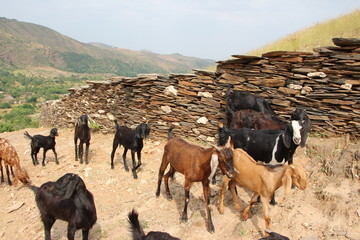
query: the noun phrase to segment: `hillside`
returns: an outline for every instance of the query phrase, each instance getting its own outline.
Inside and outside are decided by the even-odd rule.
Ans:
[[[125,49],[115,48],[99,43],[86,44],[75,40],[46,27],[30,23],[21,22],[16,20],[4,18],[0,18],[0,66],[7,67],[25,68],[48,67],[67,72],[82,73],[109,73],[126,76],[134,76],[140,73],[184,73],[191,72],[192,68],[205,68],[214,65],[215,61],[183,56],[179,54],[162,55],[146,51],[139,52]]]
[[[260,48],[247,53],[249,55],[261,56],[264,53],[272,51],[297,51],[312,52],[314,48],[322,46],[333,46],[331,39],[335,37],[354,38],[358,38],[360,35],[360,9],[351,13],[323,22],[302,30],[289,35],[274,42],[266,45]]]

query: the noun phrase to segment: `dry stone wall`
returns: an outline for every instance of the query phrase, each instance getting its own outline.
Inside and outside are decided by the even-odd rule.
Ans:
[[[114,128],[113,117],[122,125],[133,126],[145,121],[149,121],[154,135],[165,136],[168,128],[171,124],[179,125],[174,132],[180,136],[193,137],[209,142],[216,143],[217,122],[225,122],[225,99],[226,87],[230,84],[234,89],[248,91],[261,96],[269,101],[277,114],[286,121],[297,106],[306,109],[312,122],[313,131],[326,135],[349,133],[354,136],[360,137],[360,39],[333,39],[335,46],[325,47],[314,49],[314,53],[298,52],[269,52],[260,57],[234,55],[232,59],[219,62],[215,72],[200,70],[194,70],[194,74],[174,74],[169,76],[157,75],[140,75],[134,78],[126,77],[112,78],[106,81],[88,81],[85,87],[74,89],[69,89],[70,93],[59,100],[46,102],[42,105],[41,121],[42,125],[64,127],[73,127],[75,120],[83,113],[88,114],[100,127],[102,132],[112,132]]]

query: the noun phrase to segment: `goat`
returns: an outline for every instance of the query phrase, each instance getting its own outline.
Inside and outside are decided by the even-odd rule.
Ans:
[[[236,184],[244,187],[254,192],[254,194],[248,206],[244,210],[242,216],[242,220],[247,220],[249,212],[253,204],[257,202],[257,198],[260,196],[262,204],[266,230],[270,225],[271,220],[268,212],[269,202],[276,190],[282,186],[285,188],[285,196],[287,196],[290,191],[292,184],[302,190],[306,189],[307,184],[306,173],[302,166],[298,164],[270,166],[257,163],[248,153],[241,149],[234,149],[234,156],[233,160],[236,171],[235,177],[231,179],[225,176],[223,178],[223,184],[220,195],[219,202],[219,211],[222,215],[224,212],[224,194],[229,184],[229,186],[234,204],[236,210],[240,210],[240,206],[235,189]]]
[[[285,164],[287,161],[289,165],[293,163],[293,156],[298,146],[304,147],[307,139],[307,134],[309,130],[306,122],[302,120],[291,120],[284,130],[253,130],[248,128],[234,129],[227,129],[221,124],[219,124],[219,145],[224,145],[229,137],[233,138],[235,148],[241,148],[257,161],[260,161],[269,164]],[[276,204],[274,197],[270,204]]]
[[[85,157],[85,163],[88,164],[88,156],[90,143],[91,135],[90,129],[88,125],[88,116],[84,114],[80,116],[75,125],[74,139],[75,149],[75,160],[76,162],[80,156],[80,164],[84,163],[83,162],[83,147],[84,143],[86,144]],[[79,145],[77,145],[78,138],[80,141]]]
[[[191,144],[177,137],[172,137],[172,127],[168,131],[168,136],[169,140],[165,146],[161,164],[159,170],[156,196],[160,196],[160,188],[163,176],[164,178],[166,194],[168,199],[172,199],[168,184],[168,178],[173,176],[175,172],[179,172],[183,174],[185,178],[184,188],[185,192],[185,203],[182,218],[182,222],[187,222],[188,218],[187,213],[187,208],[189,201],[190,193],[190,189],[193,182],[201,182],[203,187],[203,191],[205,202],[205,206],[207,217],[207,228],[210,233],[214,232],[214,227],[212,221],[211,214],[209,206],[210,202],[209,196],[210,190],[209,184],[218,166],[225,175],[226,173],[229,177],[233,177],[234,168],[232,159],[233,155],[232,150],[226,147],[215,147],[205,148]],[[164,175],[164,171],[170,163],[170,170]]]
[[[165,232],[153,231],[152,231],[145,235],[145,234],[142,228],[138,219],[138,213],[133,209],[128,215],[128,220],[130,224],[130,226],[132,237],[133,240],[180,240],[179,238],[173,237],[169,234]]]
[[[95,223],[97,219],[96,210],[93,196],[86,188],[84,181],[77,174],[67,173],[60,178],[55,182],[47,182],[38,187],[31,185],[30,189],[34,191],[36,203],[40,212],[41,218],[44,225],[45,235],[45,240],[51,240],[51,229],[56,219],[59,219],[68,222],[68,231],[67,236],[69,240],[74,240],[75,230],[82,229],[83,240],[87,240],[88,238],[89,231]]]
[[[226,101],[227,109],[226,113],[228,120],[228,128],[231,118],[231,113],[229,113],[229,109],[233,111],[234,112],[239,110],[250,109],[259,112],[265,113],[276,116],[276,115],[271,106],[265,99],[261,97],[245,91],[234,91],[230,93],[230,86],[228,86],[226,94]]]
[[[229,128],[232,129],[239,129],[243,127],[251,128],[256,130],[267,129],[283,129],[287,126],[287,122],[283,121],[276,116],[271,114],[266,113],[258,112],[254,110],[247,109],[234,112],[230,109],[228,109],[228,113],[230,114],[230,118],[229,116],[230,121]]]
[[[132,171],[134,179],[138,178],[136,171],[141,165],[141,153],[143,146],[143,139],[148,138],[150,131],[150,126],[146,123],[142,123],[137,126],[135,130],[129,128],[125,126],[119,126],[117,120],[114,119],[116,132],[114,138],[113,143],[113,147],[111,155],[111,168],[114,169],[114,164],[113,162],[116,149],[120,145],[124,145],[124,151],[122,156],[123,158],[124,166],[126,171],[130,171],[129,170],[126,160],[126,155],[129,148],[131,151],[132,162],[133,166]],[[135,157],[135,153],[137,153],[138,164],[136,166]]]
[[[55,150],[55,144],[56,146],[55,137],[59,135],[58,134],[57,128],[52,128],[49,136],[37,135],[31,136],[27,131],[23,134],[30,139],[31,139],[31,156],[33,164],[34,165],[38,165],[39,163],[37,157],[38,151],[39,153],[40,148],[43,148],[43,155],[42,166],[46,166],[45,165],[46,152],[51,148],[55,156],[55,160],[56,164],[59,164],[57,157],[57,154]]]
[[[251,128],[257,130],[264,130],[268,129],[281,130],[286,128],[288,122],[284,121],[280,119],[275,115],[264,113],[259,112],[252,110],[247,109],[245,110],[241,110],[234,112],[230,109],[227,109],[230,115],[230,119],[229,129],[239,129],[243,127]],[[304,121],[304,128],[310,130],[311,126],[310,120],[307,114],[306,110],[297,108],[292,112],[290,120],[299,120]]]
[[[270,235],[269,236],[258,239],[261,240],[291,240],[287,237],[274,232],[270,232],[269,230],[265,230],[266,233]]]
[[[18,186],[17,185],[19,179],[24,185],[28,185],[30,183],[30,179],[28,175],[26,170],[21,168],[20,164],[20,160],[16,151],[14,147],[10,144],[8,140],[4,138],[0,138],[0,160],[1,178],[1,182],[4,182],[3,166],[2,161],[4,161],[4,165],[6,172],[9,186],[13,184],[12,183],[10,179],[10,172],[12,173],[11,174],[14,178],[14,186]],[[13,167],[15,168],[15,173],[17,174],[14,174]]]

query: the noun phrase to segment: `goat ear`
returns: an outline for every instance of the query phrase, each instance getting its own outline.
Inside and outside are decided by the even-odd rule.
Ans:
[[[282,178],[282,185],[284,186],[285,194],[283,195],[287,196],[289,193],[291,189],[292,183],[291,173],[292,171],[291,167],[288,167],[285,171],[284,176]]]
[[[217,153],[213,153],[211,157],[210,165],[211,171],[210,176],[207,178],[211,181],[213,178],[216,172],[217,168],[219,164],[218,155]]]
[[[286,148],[289,148],[291,144],[292,139],[292,135],[290,129],[291,125],[290,127],[290,123],[285,129],[283,136],[283,142]]]
[[[71,198],[71,197],[73,194],[79,182],[79,178],[77,175],[76,177],[73,181],[72,179],[67,186],[66,192],[64,196],[63,195],[63,199],[66,199]]]

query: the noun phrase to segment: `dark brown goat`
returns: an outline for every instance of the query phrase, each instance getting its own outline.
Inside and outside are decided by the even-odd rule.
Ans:
[[[179,238],[173,237],[169,234],[165,232],[153,231],[152,231],[145,235],[145,234],[142,228],[138,219],[138,213],[133,209],[128,215],[128,220],[130,224],[130,226],[132,237],[133,240],[180,240]]]
[[[95,223],[97,219],[96,210],[93,195],[87,190],[84,182],[77,174],[67,173],[55,182],[47,182],[41,185],[41,187],[31,186],[30,187],[35,193],[35,199],[44,225],[45,235],[45,240],[51,240],[51,229],[56,219],[59,219],[68,222],[68,231],[67,236],[69,240],[74,240],[74,236],[77,229],[82,229],[83,240],[87,240],[89,231]]]
[[[240,110],[233,113],[230,109],[228,110],[231,115],[229,128],[232,129],[239,129],[243,127],[251,128],[256,130],[267,129],[272,129],[276,130],[281,129],[285,129],[288,123],[284,121],[283,121],[276,116],[271,114],[258,112],[253,110],[248,109],[244,110]]]
[[[85,156],[85,163],[88,164],[88,156],[91,137],[91,133],[90,129],[88,125],[88,116],[84,114],[79,117],[79,118],[76,123],[75,128],[74,136],[75,152],[75,161],[77,161],[79,157],[80,159],[80,164],[84,163],[83,162],[83,147],[84,143],[86,145]],[[77,144],[78,139],[80,142],[78,146]]]
[[[170,139],[164,148],[164,152],[161,165],[159,169],[157,190],[156,192],[156,196],[160,196],[160,188],[163,176],[164,178],[166,193],[168,199],[173,199],[169,189],[168,182],[169,177],[173,176],[175,172],[179,172],[183,174],[185,178],[184,188],[185,192],[185,203],[182,218],[182,222],[187,222],[188,218],[187,213],[187,208],[189,201],[191,184],[195,182],[201,182],[203,187],[203,191],[205,202],[205,206],[207,217],[207,228],[209,232],[214,232],[214,228],[209,207],[210,201],[209,197],[210,189],[209,184],[215,172],[218,165],[222,172],[230,177],[232,177],[234,173],[233,158],[233,154],[232,149],[225,147],[215,147],[205,148],[187,143],[187,142],[177,137],[171,138],[171,133],[172,127],[168,131],[168,136]],[[165,170],[170,163],[170,170],[164,175]]]

